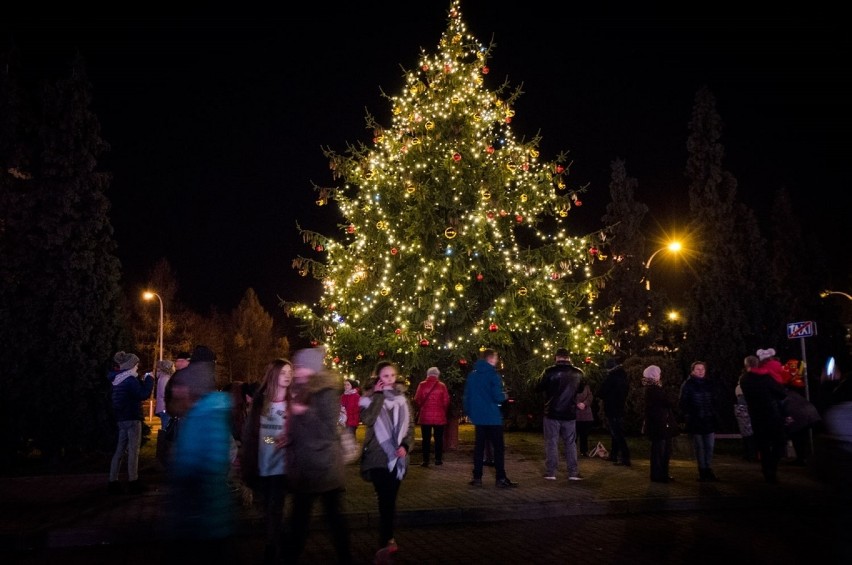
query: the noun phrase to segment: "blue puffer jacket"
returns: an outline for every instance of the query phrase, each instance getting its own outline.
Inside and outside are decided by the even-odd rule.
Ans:
[[[154,384],[154,379],[149,373],[141,380],[137,377],[137,373],[132,369],[125,371],[113,371],[108,374],[108,378],[112,384],[112,401],[114,414],[117,421],[143,420],[143,415],[141,402],[150,397]]]
[[[466,379],[463,399],[464,411],[474,425],[503,425],[503,419],[500,406],[507,398],[504,389],[502,379],[494,367],[484,359],[478,359],[474,365],[473,369]]]
[[[690,375],[681,387],[679,405],[680,410],[685,422],[686,433],[702,435],[714,433],[717,427],[717,415],[715,407],[716,397],[716,391],[714,383],[706,378],[697,378]]]

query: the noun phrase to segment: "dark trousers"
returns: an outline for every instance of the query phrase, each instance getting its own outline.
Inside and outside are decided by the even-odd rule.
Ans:
[[[668,482],[669,478],[669,465],[672,447],[672,441],[669,437],[665,439],[651,439],[650,460],[650,479],[654,481]]]
[[[435,434],[435,462],[442,462],[443,454],[444,430],[444,425],[431,425],[421,424],[422,442],[422,447],[423,461],[428,464],[430,460],[431,444],[433,429]]]
[[[379,513],[379,548],[385,547],[394,536],[394,524],[396,516],[396,502],[401,480],[397,478],[396,471],[389,471],[385,468],[375,468],[370,470],[370,478],[377,496]]]
[[[281,475],[259,477],[260,490],[265,518],[265,531],[267,547],[275,547],[275,553],[284,548],[284,537],[283,520],[286,489],[286,476]]]
[[[594,421],[586,421],[576,420],[576,429],[578,440],[578,450],[580,454],[587,456],[589,452],[589,446],[588,441],[589,435],[594,425]]]
[[[620,460],[627,465],[631,464],[631,458],[629,449],[623,429],[623,417],[608,417],[608,421],[611,435],[612,444],[609,460],[616,461]]]
[[[349,532],[346,519],[341,510],[343,488],[320,493],[312,493],[298,492],[293,494],[293,507],[290,524],[292,534],[288,552],[288,562],[298,562],[298,558],[303,551],[307,539],[312,507],[314,499],[318,497],[322,499],[324,515],[328,530],[333,542],[339,563],[351,563]]]
[[[493,450],[494,462],[496,474],[496,480],[501,480],[506,478],[505,465],[504,456],[505,458],[504,431],[502,425],[475,425],[474,467],[473,472],[473,478],[478,479],[482,479],[483,469],[483,460],[486,443],[490,442]]]
[[[786,438],[783,432],[775,433],[761,433],[755,430],[754,436],[758,453],[760,457],[761,467],[764,478],[768,483],[773,483],[777,482],[777,471],[779,462],[786,452]]]

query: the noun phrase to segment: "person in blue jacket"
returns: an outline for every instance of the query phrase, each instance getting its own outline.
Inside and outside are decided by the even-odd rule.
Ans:
[[[135,354],[119,351],[113,358],[113,369],[107,374],[112,386],[111,392],[113,411],[117,423],[118,433],[116,448],[111,461],[108,489],[109,494],[120,494],[124,491],[118,477],[122,459],[126,454],[129,493],[138,494],[145,490],[138,476],[138,465],[141,441],[143,415],[141,402],[150,397],[154,384],[153,376],[148,372],[140,379],[138,372],[139,358]]]
[[[475,427],[475,437],[473,477],[469,484],[473,486],[482,486],[483,458],[486,443],[490,442],[493,449],[496,478],[496,486],[500,488],[518,487],[518,483],[511,481],[506,475],[504,460],[505,452],[503,430],[503,418],[500,405],[507,400],[502,378],[495,368],[500,357],[494,349],[484,349],[465,382],[463,401],[464,410]]]

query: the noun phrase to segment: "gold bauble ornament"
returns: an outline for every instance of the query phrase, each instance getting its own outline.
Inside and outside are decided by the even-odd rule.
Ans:
[[[455,228],[451,227],[449,227],[445,229],[444,234],[446,238],[451,239],[455,238],[457,236],[457,232]]]

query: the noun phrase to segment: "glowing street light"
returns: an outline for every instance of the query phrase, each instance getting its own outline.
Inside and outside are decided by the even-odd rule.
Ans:
[[[160,311],[159,322],[159,337],[158,341],[159,347],[159,360],[163,361],[163,337],[164,315],[163,299],[157,293],[150,291],[143,292],[143,300],[149,301],[156,297],[159,302]]]
[[[825,298],[830,295],[834,294],[843,296],[850,300],[852,300],[852,295],[849,294],[844,292],[838,291],[829,290],[825,290],[820,293],[821,298]]]
[[[163,361],[163,337],[164,313],[163,300],[157,293],[150,291],[143,292],[143,299],[150,302],[155,296],[158,300],[160,309],[159,316],[159,360]],[[149,401],[149,419],[153,419],[154,402],[153,399]],[[158,363],[156,372],[158,372],[159,366]]]
[[[648,277],[648,271],[655,256],[661,252],[667,250],[671,252],[675,253],[679,252],[682,248],[682,244],[678,241],[672,241],[665,246],[658,249],[649,257],[644,266],[645,270],[645,276],[646,290],[650,290],[650,281]]]

